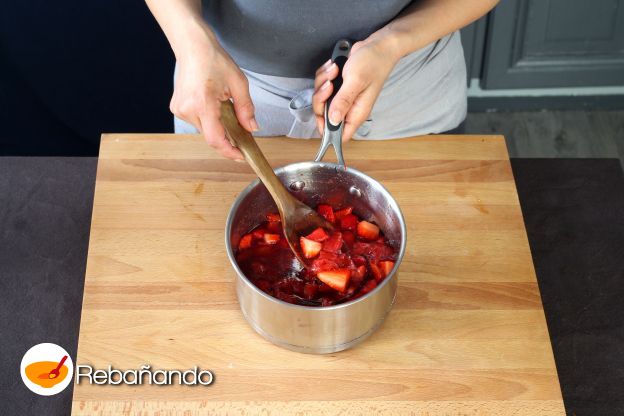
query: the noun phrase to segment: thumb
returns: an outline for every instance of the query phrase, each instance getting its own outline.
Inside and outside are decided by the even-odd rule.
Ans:
[[[230,83],[230,91],[233,101],[235,113],[240,124],[246,129],[251,132],[257,131],[259,128],[255,118],[255,109],[249,93],[249,88],[247,78],[242,74]]]
[[[336,125],[343,121],[345,116],[349,111],[361,90],[359,83],[353,81],[348,78],[345,78],[342,85],[332,100],[329,109],[329,121],[334,125]]]

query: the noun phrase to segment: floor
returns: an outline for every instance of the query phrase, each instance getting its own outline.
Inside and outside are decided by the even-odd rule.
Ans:
[[[624,111],[543,111],[535,112],[470,113],[466,120],[466,134],[503,134],[506,138],[510,156],[520,158],[619,158],[624,169]]]

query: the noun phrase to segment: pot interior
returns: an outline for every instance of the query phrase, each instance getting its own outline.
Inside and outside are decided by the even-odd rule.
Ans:
[[[397,263],[402,259],[405,241],[405,229],[403,217],[396,202],[384,187],[378,182],[357,170],[349,168],[345,170],[342,166],[331,163],[303,162],[276,169],[276,174],[293,195],[312,208],[321,203],[326,203],[337,209],[347,206],[353,206],[355,214],[368,221],[376,223],[384,233],[390,244],[398,249]],[[266,219],[266,213],[277,212],[276,206],[266,188],[257,179],[238,196],[232,208],[226,229],[230,245],[228,252],[233,253],[233,247],[238,247],[239,238]]]

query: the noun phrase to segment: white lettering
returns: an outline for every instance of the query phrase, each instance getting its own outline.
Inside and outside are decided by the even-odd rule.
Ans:
[[[178,384],[181,385],[182,383],[182,375],[180,371],[176,370],[169,370],[167,371],[168,379],[168,384],[175,384],[175,378],[176,374],[178,378]]]
[[[159,385],[163,385],[167,384],[167,376],[165,371],[163,370],[158,370],[154,372],[153,371],[152,380],[153,378],[153,383]],[[158,376],[160,375],[162,376],[160,380],[159,380]]]
[[[208,370],[201,370],[196,366],[183,372],[180,370],[160,370],[152,371],[150,365],[144,364],[137,370],[118,370],[109,365],[106,370],[99,369],[95,371],[91,365],[76,365],[76,384],[80,384],[83,378],[87,380],[89,384],[93,384],[102,385],[106,384],[115,385],[124,384],[131,385],[144,384],[146,380],[148,384],[165,385],[169,385],[173,384],[193,386],[199,384],[206,386],[211,385],[214,381],[214,376],[212,372]]]
[[[117,385],[121,384],[123,380],[122,373],[120,370],[112,369],[112,368],[109,364],[108,370],[108,374],[109,384],[113,385]],[[114,377],[117,376],[117,378]]]
[[[143,384],[144,382],[144,376],[147,375],[148,377],[148,381],[150,385],[152,384],[152,380],[150,368],[152,366],[144,364],[146,365],[141,366],[140,370],[139,371],[139,377],[138,384]]]
[[[206,386],[212,384],[214,377],[211,371],[207,370],[203,370],[199,372],[198,377],[198,382],[201,384]],[[208,376],[208,380],[204,382],[203,378],[204,374]]]
[[[89,365],[77,365],[76,368],[76,383],[80,385],[80,377],[84,377],[88,378],[90,384],[94,383],[93,382],[92,376],[93,368]],[[84,369],[89,371],[87,372],[82,372],[80,371]]]
[[[197,383],[197,366],[195,366],[194,369],[190,369],[184,372],[183,379],[185,384],[190,385],[196,385]],[[192,379],[188,380],[187,376],[191,375]]]
[[[106,384],[108,376],[106,371],[102,370],[95,370],[93,373],[93,377],[94,383],[99,385]]]
[[[127,370],[123,372],[123,379],[124,383],[129,385],[133,385],[137,384],[137,374],[136,370]],[[129,379],[128,376],[132,375],[132,379]]]

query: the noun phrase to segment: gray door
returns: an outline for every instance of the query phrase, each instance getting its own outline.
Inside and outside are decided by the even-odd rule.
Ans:
[[[487,34],[482,87],[490,89],[501,88],[531,88],[624,85],[624,0],[503,0],[491,14]]]

